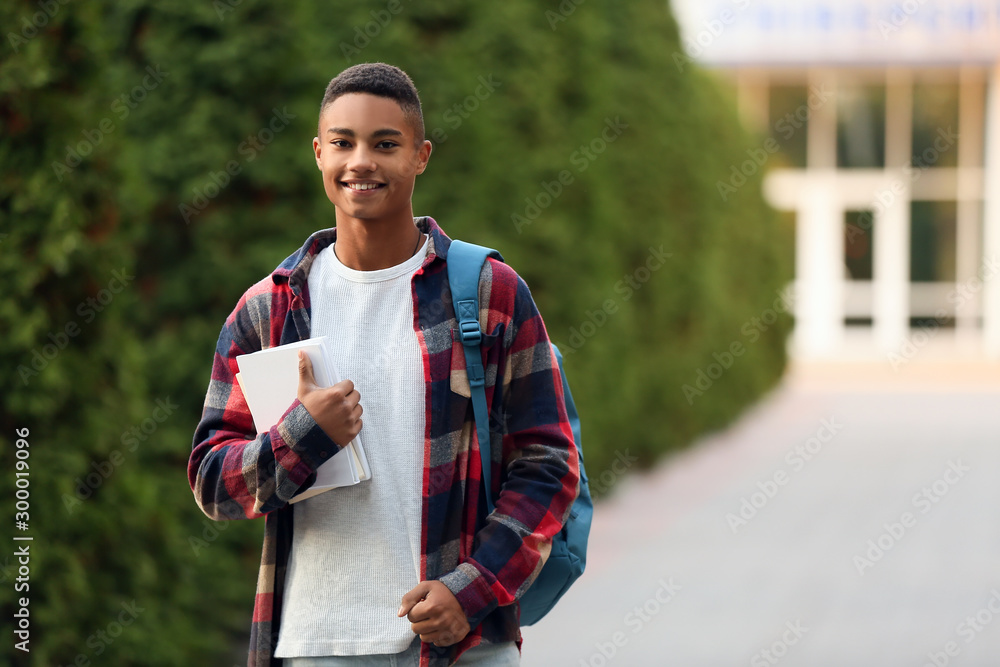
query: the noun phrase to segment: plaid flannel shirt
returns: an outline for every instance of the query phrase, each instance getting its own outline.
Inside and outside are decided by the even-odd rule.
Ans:
[[[542,320],[525,283],[509,266],[490,258],[480,279],[480,323],[486,333],[483,350],[491,428],[494,512],[486,517],[479,452],[463,352],[445,271],[450,240],[432,218],[417,218],[417,226],[431,236],[429,254],[411,281],[414,307],[413,322],[423,356],[426,403],[420,573],[422,580],[440,580],[455,594],[473,628],[465,639],[451,648],[422,644],[420,667],[452,666],[464,651],[480,643],[521,642],[518,599],[531,584],[547,558],[553,537],[561,528],[578,493],[579,461],[562,399],[561,376]],[[248,666],[273,667],[282,662],[273,656],[278,637],[286,570],[292,546],[293,510],[287,500],[314,482],[316,468],[340,450],[296,399],[270,432],[257,434],[236,377],[236,356],[310,337],[310,303],[306,276],[317,253],[335,240],[335,228],[316,232],[270,275],[247,290],[223,327],[216,348],[210,383],[188,466],[188,479],[197,503],[208,517],[218,520],[265,518],[265,534],[252,619]]]

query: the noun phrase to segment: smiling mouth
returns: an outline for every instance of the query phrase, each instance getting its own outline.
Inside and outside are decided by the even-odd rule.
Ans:
[[[386,183],[370,182],[361,183],[357,182],[340,182],[343,186],[351,190],[360,192],[384,188]]]

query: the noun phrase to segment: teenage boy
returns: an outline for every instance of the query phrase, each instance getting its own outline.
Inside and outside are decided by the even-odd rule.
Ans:
[[[265,536],[251,631],[249,666],[448,665],[519,665],[521,641],[518,600],[539,572],[576,496],[579,477],[578,458],[562,400],[561,379],[543,323],[525,283],[507,265],[492,259],[484,266],[479,289],[488,399],[491,409],[493,489],[481,489],[481,467],[462,345],[448,288],[447,257],[451,241],[431,217],[413,218],[411,200],[415,177],[424,171],[433,147],[425,138],[420,102],[412,80],[396,67],[378,63],[350,67],[331,81],[323,99],[313,149],[327,195],[335,207],[336,227],[314,233],[297,252],[245,293],[225,323],[218,342],[202,418],[196,431],[188,469],[189,482],[200,508],[213,520],[265,518]],[[333,342],[335,366],[346,379],[329,388],[317,388],[308,359],[300,355],[298,397],[268,433],[257,433],[235,377],[239,355],[324,334]],[[289,504],[289,499],[315,482],[315,470],[357,435],[363,440],[372,479]],[[486,517],[485,492],[496,498],[495,511]]]

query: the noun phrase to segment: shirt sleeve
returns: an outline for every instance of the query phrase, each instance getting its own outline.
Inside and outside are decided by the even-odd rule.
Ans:
[[[316,469],[341,448],[325,434],[298,399],[291,404],[278,423],[265,433],[256,433],[252,418],[235,376],[238,371],[236,356],[259,350],[270,323],[254,317],[254,300],[270,298],[267,293],[254,295],[249,292],[241,300],[222,328],[215,351],[212,372],[201,418],[195,432],[188,468],[189,483],[199,506],[208,517],[216,520],[257,518],[286,505],[291,497],[314,482]]]
[[[503,382],[504,427],[502,437],[503,484],[494,509],[476,536],[476,546],[470,557],[441,579],[457,597],[473,628],[498,606],[513,604],[534,581],[550,553],[552,539],[561,529],[579,492],[579,458],[564,404],[561,374],[541,317],[524,281],[503,264],[494,263],[490,296],[490,311],[501,308],[511,315],[504,336],[505,364]],[[512,301],[505,309],[495,301]],[[500,471],[494,468],[495,481]]]

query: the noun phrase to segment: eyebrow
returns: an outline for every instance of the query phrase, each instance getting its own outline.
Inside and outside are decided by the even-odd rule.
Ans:
[[[402,132],[398,130],[389,128],[383,128],[373,132],[371,136],[373,138],[379,138],[387,136],[403,136]],[[328,129],[328,133],[340,134],[354,138],[356,134],[352,129],[346,128],[333,127]]]

